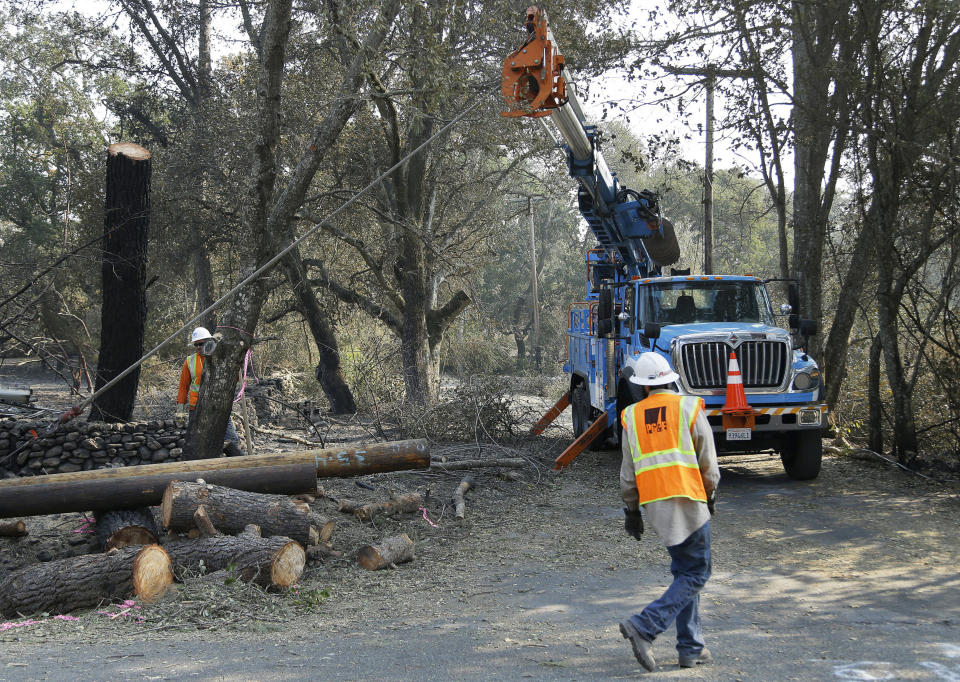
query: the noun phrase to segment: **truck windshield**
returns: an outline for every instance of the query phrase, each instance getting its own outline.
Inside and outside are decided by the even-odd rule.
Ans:
[[[759,281],[702,281],[678,281],[647,284],[640,287],[641,319],[665,325],[710,322],[756,322],[775,325],[765,289]]]

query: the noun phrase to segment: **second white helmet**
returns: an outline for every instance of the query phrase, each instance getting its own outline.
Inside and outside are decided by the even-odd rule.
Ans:
[[[654,386],[672,383],[679,379],[679,375],[672,369],[664,357],[654,352],[646,352],[632,356],[625,362],[626,366],[633,370],[633,374],[628,378],[630,382],[640,385]]]
[[[195,344],[213,338],[209,331],[204,327],[198,327],[194,329],[191,335],[191,344]]]

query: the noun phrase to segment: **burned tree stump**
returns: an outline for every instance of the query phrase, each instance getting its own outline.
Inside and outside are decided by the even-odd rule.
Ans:
[[[159,533],[156,527],[153,515],[149,507],[135,509],[115,510],[95,513],[96,525],[96,534],[98,546],[104,551],[130,546],[156,544]]]
[[[370,571],[379,570],[394,565],[411,561],[414,557],[414,542],[405,534],[384,539],[379,545],[368,545],[361,548],[358,553],[358,565]]]
[[[255,532],[247,531],[237,536],[222,535],[203,539],[171,542],[165,545],[173,563],[176,574],[181,577],[185,574],[199,574],[202,565],[206,573],[226,569],[232,564],[239,578],[246,582],[253,582],[264,587],[288,587],[298,581],[306,562],[306,553],[301,545],[287,537],[275,537],[261,538]]]
[[[207,516],[215,528],[224,534],[237,534],[250,524],[259,524],[263,536],[286,536],[306,546],[309,542],[312,519],[308,504],[282,495],[271,495],[247,492],[221,486],[191,482],[174,481],[169,484],[164,492],[161,508],[161,516],[164,527],[174,531],[188,531],[196,526],[194,515],[200,506],[205,507]]]
[[[111,144],[107,154],[102,267],[103,289],[101,311],[101,342],[96,377],[96,391],[137,361],[143,353],[144,333],[147,312],[146,275],[150,212],[151,154],[147,149],[132,143]],[[91,421],[127,422],[132,415],[139,378],[139,369],[135,369],[109,391],[95,399],[90,412]]]
[[[105,600],[125,599],[133,595],[146,602],[152,601],[162,595],[173,581],[170,558],[158,544],[144,547],[128,547],[103,554],[91,554],[32,565],[13,573],[0,584],[0,616],[15,617],[19,614],[28,615],[39,612],[64,613],[80,608],[95,606]]]
[[[355,509],[354,514],[356,518],[362,521],[369,522],[377,515],[391,515],[416,511],[423,505],[421,495],[415,493],[400,495],[384,502],[372,503]]]

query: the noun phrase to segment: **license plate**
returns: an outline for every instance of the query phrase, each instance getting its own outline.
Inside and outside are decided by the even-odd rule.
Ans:
[[[726,439],[729,441],[749,441],[752,437],[750,428],[732,428],[726,430]]]

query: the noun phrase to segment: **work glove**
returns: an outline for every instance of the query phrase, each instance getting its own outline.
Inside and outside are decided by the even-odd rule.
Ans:
[[[644,525],[640,510],[631,510],[624,507],[625,521],[624,526],[627,534],[640,541],[644,530]]]
[[[717,494],[714,490],[709,496],[706,503],[710,514],[712,517],[715,513],[715,509],[716,499]]]
[[[182,403],[178,403],[176,409],[175,415],[178,417],[185,417],[187,412],[186,405]]]

